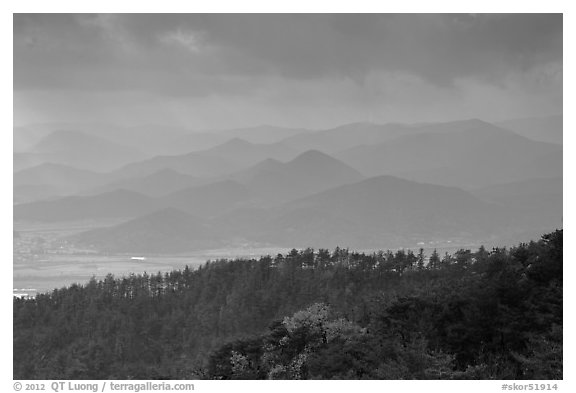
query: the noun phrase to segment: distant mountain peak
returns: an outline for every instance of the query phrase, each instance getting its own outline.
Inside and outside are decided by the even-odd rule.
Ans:
[[[225,146],[252,146],[253,144],[239,137],[235,137],[220,145],[215,147],[215,148]]]
[[[487,129],[498,130],[502,130],[501,128],[493,124],[478,118],[473,118],[465,120],[446,123],[449,124],[460,125],[463,127],[461,128],[470,129],[474,129],[478,128]]]
[[[349,171],[357,172],[356,170],[339,160],[329,155],[318,150],[312,149],[305,152],[285,164],[288,167],[299,168],[299,170],[309,170],[320,167],[323,168],[331,167],[338,168],[345,168],[351,170]],[[359,172],[358,175],[362,176]]]
[[[164,168],[144,177],[147,178],[168,177],[189,177],[189,176],[170,168]]]
[[[266,158],[253,166],[247,169],[252,170],[257,170],[264,169],[262,170],[273,169],[278,168],[284,165],[282,162],[273,158]]]
[[[478,124],[487,125],[491,125],[491,124],[485,121],[478,118],[471,118],[467,120],[465,120],[465,121],[472,124]]]
[[[300,174],[307,176],[323,174],[321,176],[333,176],[359,180],[364,177],[360,172],[341,161],[327,154],[317,150],[309,150],[283,165],[286,169],[295,174]]]
[[[312,162],[321,160],[338,161],[332,157],[327,154],[315,149],[305,151],[296,157],[288,163],[303,162]]]

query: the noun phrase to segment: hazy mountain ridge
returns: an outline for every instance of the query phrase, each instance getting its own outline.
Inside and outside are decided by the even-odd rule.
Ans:
[[[101,137],[88,134],[79,131],[59,130],[51,133],[40,140],[31,150],[34,153],[40,155],[45,162],[58,163],[73,166],[79,168],[101,171],[107,171],[115,169],[127,163],[143,159],[147,156],[133,147],[118,144]]]
[[[503,206],[485,202],[462,190],[456,188],[414,182],[389,176],[381,176],[338,187],[267,209],[232,209],[211,218],[211,229],[195,235],[207,240],[207,244],[223,247],[241,241],[256,244],[283,246],[294,244],[300,247],[316,245],[320,247],[346,246],[355,247],[376,247],[384,244],[392,246],[405,246],[446,241],[470,241],[474,239],[492,239],[500,234],[512,235],[523,232],[535,223],[522,215],[526,212],[511,211]],[[122,236],[130,237],[132,246],[136,247],[138,237],[132,233],[122,234],[123,228],[130,228],[141,220],[137,217],[127,227],[119,226],[108,229],[115,236],[109,236],[106,228],[90,234],[92,244],[105,244],[96,238],[100,234],[115,244],[123,244]],[[246,194],[235,201],[248,200],[253,196],[245,189]],[[228,182],[224,186],[242,189],[241,185]],[[199,243],[190,243],[190,252]],[[145,248],[146,237],[142,237],[141,244]],[[110,245],[114,249],[120,250],[120,246]],[[199,210],[206,215],[206,207]],[[228,206],[224,199],[221,204]],[[138,251],[134,248],[125,251]],[[217,185],[221,190],[224,185]]]
[[[165,169],[171,169],[189,175],[203,178],[224,176],[257,163],[263,159],[278,157],[282,159],[291,159],[299,153],[291,148],[278,143],[268,144],[254,144],[238,138],[234,138],[221,144],[206,150],[192,152],[180,155],[158,156],[142,161],[132,163],[112,173],[111,176],[118,178],[139,176],[140,177]]]
[[[556,116],[525,118],[507,120],[495,123],[496,125],[513,131],[521,135],[534,140],[539,141],[558,144],[563,144],[563,115],[556,115]]]
[[[471,190],[471,193],[484,200],[500,204],[509,208],[516,209],[522,209],[537,217],[540,222],[549,222],[561,226],[563,214],[563,179],[560,177],[556,178],[537,178],[521,181],[495,185],[487,187]]]
[[[299,154],[299,151],[279,142],[267,144],[260,144],[252,143],[234,136],[234,138],[222,144],[201,152],[203,154],[221,158],[233,161],[236,165],[246,166],[254,164],[265,159],[275,158],[281,161],[291,160]]]
[[[14,194],[14,200],[34,201],[48,197],[60,195],[73,194],[85,188],[93,187],[104,183],[108,180],[104,174],[88,170],[78,169],[67,165],[48,163],[44,163],[15,172],[13,176]],[[35,195],[29,191],[34,189],[46,191]]]
[[[58,221],[58,214],[62,213],[69,219],[71,212],[64,213],[69,203],[77,218],[94,218],[94,214],[114,217],[124,202],[124,198],[127,194],[134,195],[140,200],[147,200],[150,209],[162,207],[174,207],[199,216],[206,217],[224,213],[235,208],[265,205],[276,205],[285,201],[330,188],[334,186],[353,182],[363,178],[361,174],[332,158],[319,152],[309,151],[286,163],[275,165],[268,172],[264,167],[269,168],[271,161],[265,160],[253,168],[259,169],[242,183],[229,179],[202,182],[198,179],[180,174],[170,169],[161,171],[149,176],[131,181],[124,181],[103,187],[111,190],[101,194],[63,198],[45,203],[41,202],[17,205],[14,212],[15,219]],[[151,195],[153,190],[158,188],[165,179],[168,186],[178,188],[173,192],[162,195]],[[91,206],[102,203],[101,209],[86,209],[82,216],[82,206]],[[186,187],[184,183],[189,182],[198,184]],[[53,213],[42,212],[49,206]],[[114,201],[114,196],[121,197],[119,201]],[[155,198],[146,198],[141,193]],[[110,212],[105,211],[106,205]],[[122,188],[126,184],[128,189]]]
[[[397,124],[383,124],[383,125],[371,123],[352,123],[329,129],[299,134],[282,140],[281,142],[296,149],[304,150],[315,149],[329,154],[361,144],[372,144],[386,141],[412,132],[416,132],[413,127],[407,125]]]
[[[180,173],[172,169],[163,169],[146,176],[136,178],[132,177],[120,180],[109,182],[101,187],[86,189],[81,194],[93,195],[113,191],[117,189],[123,189],[136,192],[153,197],[163,196],[186,188],[201,184],[203,182],[198,178]]]
[[[545,209],[547,203],[562,203],[557,181],[546,180],[562,173],[562,146],[531,140],[513,132],[476,119],[462,121],[413,125],[356,123],[332,129],[297,133],[274,143],[252,143],[235,136],[223,143],[205,150],[180,155],[160,156],[129,164],[117,170],[75,181],[83,173],[48,165],[36,169],[59,168],[62,182],[76,183],[76,188],[91,182],[104,182],[101,186],[91,188],[91,193],[106,191],[95,195],[55,198],[49,201],[16,205],[13,212],[16,220],[58,221],[106,217],[127,219],[126,226],[108,228],[115,236],[108,236],[104,228],[93,235],[133,247],[138,244],[139,232],[127,234],[131,240],[122,243],[123,232],[130,230],[132,223],[146,216],[144,228],[160,217],[159,232],[172,215],[155,216],[154,212],[171,207],[202,220],[206,226],[193,226],[206,244],[226,245],[237,241],[258,244],[290,246],[326,246],[347,245],[357,247],[381,246],[382,242],[399,245],[463,239],[487,239],[498,235],[509,236],[534,229],[540,233],[561,220],[561,208]],[[509,193],[489,186],[507,182],[512,190],[521,186],[515,184],[535,177],[543,177],[542,183],[531,186],[535,189],[551,187],[550,193]],[[333,137],[333,143],[299,153],[298,143],[322,144]],[[356,144],[331,156],[321,151]],[[43,184],[42,175],[28,175],[30,183]],[[147,241],[148,230],[141,233],[142,245]],[[175,221],[175,227],[190,219],[183,215],[182,221]],[[24,179],[30,172],[19,173],[15,178]],[[366,141],[384,141],[372,145]]]
[[[150,252],[154,253],[190,251],[195,248],[211,247],[217,244],[209,228],[203,220],[173,208],[165,208],[144,216],[126,222],[113,227],[90,230],[70,238],[71,241],[110,252]]]
[[[291,128],[268,125],[260,125],[260,126],[223,130],[218,130],[216,133],[235,138],[239,138],[247,141],[251,143],[262,144],[272,144],[286,138],[292,137],[296,135],[312,131],[304,128]]]
[[[92,196],[69,196],[53,200],[19,204],[14,206],[14,219],[19,220],[42,221],[51,222],[81,220],[91,218],[109,218],[132,217],[148,213],[160,207],[156,200],[135,192],[124,190],[116,190],[111,192]]]
[[[399,137],[384,143],[370,146],[360,146],[339,152],[334,156],[369,176],[388,174],[419,181],[462,187],[483,186],[506,182],[523,180],[537,176],[542,177],[556,176],[561,172],[562,148],[557,145],[533,141],[509,131],[478,120],[467,122],[448,123],[448,131],[418,133]],[[441,129],[440,125],[426,126],[435,130]],[[531,162],[537,159],[543,160],[537,165]],[[452,130],[465,124],[464,129]]]
[[[341,245],[360,246],[365,247],[385,243],[401,244],[405,242],[412,242],[466,238],[470,239],[476,236],[488,236],[490,232],[505,231],[519,225],[516,218],[497,205],[486,204],[461,189],[414,182],[390,176],[381,176],[364,180],[353,184],[341,186],[288,203],[274,211],[275,216],[266,232],[265,238],[273,242],[304,244],[321,244],[330,247]]]
[[[311,150],[303,153],[289,162],[281,163],[275,160],[266,160],[232,177],[238,179],[256,193],[259,200],[267,204],[275,204],[329,189],[333,187],[358,181],[364,178],[361,173],[328,155],[315,150]]]

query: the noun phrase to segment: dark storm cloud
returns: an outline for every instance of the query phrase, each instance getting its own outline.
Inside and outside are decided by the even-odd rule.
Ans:
[[[521,116],[536,112],[555,113],[561,112],[562,70],[562,16],[542,14],[472,15],[404,14],[274,14],[108,14],[100,15],[16,14],[14,18],[14,70],[15,118],[21,122],[68,118],[80,113],[95,118],[125,119],[124,108],[143,115],[135,117],[153,122],[168,121],[173,118],[194,122],[202,118],[201,128],[227,120],[247,125],[262,122],[319,126],[352,120],[421,120],[480,117],[490,114]],[[50,110],[45,103],[46,97],[51,97]],[[231,114],[226,117],[219,115],[224,109]],[[292,124],[297,119],[303,124]]]
[[[283,15],[15,15],[15,87],[122,88],[140,88],[169,91],[171,84],[177,90],[184,84],[190,85],[190,95],[196,87],[202,93],[212,82],[198,81],[197,76],[230,75],[252,76],[273,75],[304,79],[331,76],[349,77],[361,80],[368,72],[399,71],[412,73],[435,83],[447,83],[456,77],[477,76],[489,79],[498,79],[514,68],[525,70],[545,62],[561,61],[562,52],[562,17],[557,15]],[[214,83],[214,88],[227,90],[225,84]]]
[[[206,28],[208,37],[213,37],[216,45],[237,49],[245,56],[229,57],[233,64],[249,64],[259,73],[259,64],[288,76],[303,77],[315,77],[329,73],[352,76],[363,75],[370,71],[381,70],[411,72],[435,82],[442,82],[458,76],[500,74],[510,67],[530,67],[545,61],[552,61],[561,59],[562,43],[562,21],[560,15],[498,15],[478,16],[456,15],[285,15],[266,18],[250,15],[240,17],[241,23],[232,23],[238,17],[217,18],[218,23],[212,23],[212,18],[197,24]]]

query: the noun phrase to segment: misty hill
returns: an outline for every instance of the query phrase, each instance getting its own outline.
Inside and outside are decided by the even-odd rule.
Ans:
[[[198,177],[212,177],[226,174],[238,169],[233,162],[218,156],[212,156],[194,152],[181,155],[158,156],[145,160],[129,164],[113,172],[111,175],[117,179],[144,177],[165,169],[170,169],[183,174]]]
[[[496,125],[513,131],[521,135],[534,140],[544,142],[559,144],[563,143],[563,115],[558,115],[556,116],[529,118],[513,119],[495,123]]]
[[[92,187],[105,181],[105,175],[92,171],[70,167],[62,164],[45,163],[19,171],[14,174],[14,186],[50,186],[62,193],[70,193],[75,192],[87,187]]]
[[[359,246],[366,247],[385,244],[408,245],[420,242],[461,239],[476,239],[512,229],[517,225],[516,218],[510,215],[504,208],[481,201],[465,191],[455,188],[414,182],[390,176],[382,176],[335,188],[288,203],[275,210],[261,238],[278,245],[296,244],[300,246]]]
[[[302,133],[312,132],[310,130],[299,128],[290,128],[267,125],[262,125],[260,126],[233,129],[221,130],[216,132],[217,134],[224,135],[233,138],[239,138],[252,143],[259,144],[271,144]]]
[[[27,152],[37,143],[50,132],[40,127],[28,126],[13,126],[13,152],[16,153]]]
[[[43,184],[37,185],[22,185],[13,187],[13,203],[16,204],[25,203],[55,198],[63,196],[62,191],[59,187]]]
[[[156,124],[125,127],[102,127],[93,130],[94,135],[101,135],[106,138],[120,144],[133,146],[139,150],[145,152],[148,156],[184,154],[193,151],[203,150],[224,142],[229,138],[213,133],[198,133],[191,129],[184,127]]]
[[[20,204],[14,206],[14,220],[43,221],[67,221],[98,218],[111,218],[134,217],[148,213],[158,208],[157,201],[151,198],[131,191],[121,190],[117,190],[112,192],[91,196],[70,196],[48,201],[42,201]]]
[[[463,132],[468,131],[479,132],[479,130],[491,130],[493,131],[499,128],[493,124],[476,118],[470,118],[472,119],[459,120],[444,122],[420,123],[413,125],[418,134],[423,133],[442,133]]]
[[[470,131],[485,127],[489,124],[477,119],[446,122],[411,124],[401,124],[397,123],[377,124],[364,122],[347,124],[337,127],[324,130],[302,133],[285,139],[281,142],[302,151],[312,149],[319,150],[330,154],[364,145],[368,146],[385,143],[400,137],[416,134],[438,133]]]
[[[17,153],[15,152],[13,155],[13,172],[17,172],[35,166],[45,163],[45,158],[43,155],[35,153],[27,153],[23,152]]]
[[[109,228],[100,228],[84,232],[69,239],[75,244],[92,247],[110,252],[134,252],[143,253],[182,252],[211,246],[214,242],[211,236],[209,227],[201,220],[177,209],[167,208],[152,213]]]
[[[171,154],[182,154],[194,151],[202,151],[210,149],[236,138],[255,144],[272,144],[291,136],[308,131],[303,129],[296,129],[264,125],[260,126],[232,129],[193,131],[190,130],[169,141],[163,141],[159,143],[163,146],[170,146]],[[163,153],[156,148],[156,154]]]
[[[232,174],[228,176],[230,178],[243,184],[245,184],[262,174],[281,170],[281,168],[286,164],[273,158],[268,158],[261,161],[254,165],[240,171]]]
[[[234,162],[238,165],[246,166],[251,165],[265,159],[274,158],[283,161],[291,159],[298,155],[298,151],[281,143],[263,144],[254,144],[238,138],[234,138],[224,143],[200,153],[203,154],[222,158]]]
[[[15,219],[59,221],[100,217],[133,217],[141,213],[150,212],[152,208],[173,207],[204,218],[226,213],[236,208],[274,205],[340,185],[354,182],[364,178],[357,171],[322,153],[310,150],[287,163],[281,163],[269,159],[262,162],[244,173],[243,183],[230,179],[220,180],[198,179],[169,169],[165,169],[141,178],[119,180],[91,190],[87,195],[61,198],[45,203],[29,203],[15,206]],[[134,206],[130,206],[130,202],[126,200],[131,194],[135,197]],[[126,211],[121,210],[122,205],[128,207]]]
[[[463,130],[444,132],[428,132],[400,137],[385,143],[367,146],[360,146],[340,152],[335,156],[349,165],[370,176],[390,174],[418,181],[462,187],[482,186],[526,179],[536,177],[556,177],[562,170],[561,146],[540,142],[536,142],[485,122],[474,120],[463,123],[467,125]],[[442,129],[441,125],[432,125],[432,129]]]
[[[277,157],[283,159],[290,159],[296,156],[298,152],[289,147],[282,144],[254,144],[235,138],[224,143],[209,149],[201,151],[196,151],[181,155],[161,156],[130,164],[112,173],[116,178],[139,177],[145,176],[163,169],[171,169],[191,176],[207,178],[227,175],[254,164],[267,158]]]
[[[243,185],[231,180],[225,180],[204,185],[192,187],[187,189],[178,191],[159,199],[163,206],[173,207],[204,218],[219,214],[250,203],[254,196],[253,192]]]
[[[85,193],[93,195],[116,190],[121,189],[132,191],[145,195],[153,197],[162,196],[184,189],[194,186],[199,184],[200,180],[198,178],[180,173],[171,169],[163,169],[146,176],[142,177],[117,180],[100,187],[86,191]]]
[[[515,209],[524,209],[529,214],[537,217],[542,222],[549,222],[554,223],[558,226],[562,226],[563,204],[563,180],[560,176],[556,178],[540,178],[532,179],[516,182],[502,184],[471,190],[472,193],[479,198]]]
[[[480,240],[493,241],[500,236],[510,238],[534,227],[534,217],[524,217],[525,211],[519,212],[497,204],[484,202],[465,191],[455,188],[415,182],[389,176],[382,176],[334,188],[267,209],[253,203],[254,194],[247,188],[235,182],[223,182],[179,192],[162,199],[163,205],[171,205],[189,213],[198,213],[206,222],[206,232],[195,233],[190,239],[206,239],[207,243],[193,242],[187,250],[242,243],[284,247],[296,246],[333,247],[394,247],[415,246],[420,243],[429,247],[438,244],[475,242]],[[117,251],[139,251],[145,248],[121,248],[126,245],[145,244],[151,230],[144,230],[142,234],[122,225],[91,232],[89,243]],[[183,225],[178,214],[164,215],[158,228]],[[158,252],[183,250],[184,245],[179,245],[172,250],[173,241],[157,241]],[[178,236],[178,243],[189,235]],[[171,238],[162,233],[158,239]],[[147,247],[145,251],[154,252],[153,247]],[[155,225],[153,219],[144,225]]]
[[[131,126],[121,126],[105,123],[86,123],[50,123],[20,127],[14,127],[14,152],[29,152],[40,139],[57,130],[66,130],[72,132],[81,132],[87,135],[105,139],[120,145],[129,146],[149,156],[183,154],[188,152],[207,149],[227,141],[231,137],[213,132],[196,132],[192,129],[178,126],[154,124]]]
[[[145,140],[137,142],[143,151],[149,152],[154,154],[171,155],[183,154],[207,150],[224,143],[232,139],[237,138],[256,144],[270,144],[278,142],[285,138],[307,131],[303,129],[295,129],[265,125],[261,126],[234,129],[212,130],[198,130],[180,129],[173,127],[160,126],[134,127],[127,130],[132,134],[144,135]],[[163,132],[167,128],[172,132]]]
[[[416,132],[413,127],[399,124],[388,124],[382,125],[370,123],[352,123],[330,129],[303,133],[282,140],[282,143],[301,151],[313,149],[328,153],[336,152],[362,144],[371,144],[384,142],[410,133]]]
[[[161,144],[166,146],[164,150],[160,151],[156,150],[152,150],[153,146],[149,149],[156,152],[156,154],[175,155],[184,154],[192,152],[201,151],[212,148],[229,140],[232,137],[214,132],[195,132],[191,131],[185,134],[180,135],[168,141],[161,142]]]
[[[111,170],[130,162],[143,159],[146,155],[133,148],[117,144],[106,139],[78,131],[60,130],[51,133],[43,138],[32,148],[32,152],[41,156],[44,162],[50,162],[68,165],[80,168],[101,171]]]
[[[275,160],[266,160],[249,169],[239,173],[235,177],[257,194],[260,199],[269,204],[279,203],[329,189],[341,185],[355,182],[365,178],[358,171],[328,155],[315,150],[310,150],[300,155],[287,163],[281,163]]]
[[[466,164],[462,168],[452,165],[440,168],[426,169],[409,172],[400,172],[398,175],[409,179],[447,185],[454,185],[465,188],[481,187],[510,182],[515,182],[537,177],[556,177],[562,173],[562,150],[545,153],[536,150],[533,157],[527,156],[528,152],[524,152],[520,149],[510,151],[510,155],[518,154],[517,159],[507,156],[505,150],[501,147],[493,153],[495,158],[488,161],[479,154],[471,155],[469,161],[461,160]]]
[[[65,165],[48,163],[44,163],[39,165],[24,169],[13,174],[13,195],[15,203],[21,203],[37,201],[48,198],[73,194],[87,187],[93,187],[104,182],[105,176],[99,173],[87,170],[73,168]]]
[[[51,124],[52,131],[56,129],[65,129],[80,130],[87,134],[97,136],[125,146],[131,146],[149,155],[175,155],[198,151],[206,150],[235,138],[239,138],[252,143],[261,144],[275,143],[287,137],[292,136],[308,130],[263,125],[263,126],[218,130],[196,130],[184,127],[158,124],[143,125],[124,127],[100,123],[102,124]],[[15,141],[15,146],[19,146],[19,151],[27,151],[26,147],[32,145],[31,141],[36,141],[48,133],[44,128],[37,130],[38,126],[32,127],[15,129],[15,137],[17,131],[19,136]]]
[[[396,173],[404,171],[447,166],[467,155],[473,149],[491,142],[500,142],[497,138],[506,138],[514,143],[516,135],[481,121],[471,120],[472,121],[425,125],[418,128],[420,130],[431,130],[431,132],[419,132],[415,134],[405,135],[383,143],[373,144],[364,144],[336,153],[335,156],[343,161],[348,163],[367,175],[374,176],[390,173]]]

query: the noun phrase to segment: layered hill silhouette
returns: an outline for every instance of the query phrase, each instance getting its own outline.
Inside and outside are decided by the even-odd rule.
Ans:
[[[222,130],[215,132],[216,134],[223,135],[234,138],[239,138],[246,141],[257,144],[270,144],[275,143],[287,138],[303,133],[310,132],[310,130],[299,128],[291,128],[268,125],[260,125],[260,126],[232,129]],[[214,135],[214,132],[209,133]]]
[[[46,162],[44,156],[40,154],[27,152],[13,153],[13,172],[17,172],[25,169],[40,165]]]
[[[173,207],[204,218],[226,213],[236,208],[249,207],[272,206],[300,197],[341,185],[354,182],[364,178],[361,174],[335,159],[317,151],[309,151],[286,163],[282,163],[268,159],[245,171],[237,173],[237,178],[202,182],[198,179],[166,169],[145,177],[108,184],[103,188],[106,192],[94,195],[67,197],[50,201],[16,205],[14,212],[14,219],[48,221],[58,221],[59,214],[67,209],[68,204],[73,208],[62,216],[68,221],[72,216],[81,219],[103,217],[115,217],[120,213],[119,217],[135,217],[133,213],[150,212],[152,208]],[[137,202],[147,201],[142,206],[143,210],[133,209],[122,212],[121,208],[127,195],[134,195]],[[101,204],[99,209],[83,209],[88,206],[93,206]],[[163,192],[168,188],[174,188],[174,192]],[[44,212],[48,207],[52,212]],[[105,213],[107,207],[110,211]]]
[[[354,169],[330,156],[316,150],[309,150],[288,162],[282,163],[272,159],[266,160],[244,171],[234,174],[233,178],[249,187],[258,197],[262,201],[267,204],[275,204],[329,189],[344,184],[352,183],[360,180],[365,177]]]
[[[144,177],[165,169],[169,169],[184,174],[196,177],[209,177],[223,175],[238,170],[233,162],[218,156],[212,156],[196,152],[192,152],[181,155],[176,155],[158,156],[145,160],[132,163],[125,166],[115,171],[111,175],[116,179],[125,179],[133,177]]]
[[[495,123],[496,125],[513,131],[521,135],[534,140],[544,142],[559,144],[563,143],[563,115],[556,115],[558,116],[553,116],[534,118],[527,118],[513,119]]]
[[[159,202],[164,206],[176,208],[201,217],[208,218],[245,205],[250,203],[254,198],[254,193],[249,189],[243,185],[231,180],[226,180],[199,186],[193,187],[175,192],[160,199]]]
[[[332,189],[288,203],[274,211],[263,238],[275,244],[289,244],[328,246],[344,245],[366,247],[387,244],[406,245],[421,242],[472,239],[521,227],[523,222],[500,206],[486,203],[458,188],[414,182],[390,176],[380,176]]]
[[[14,220],[44,221],[48,222],[69,221],[90,219],[134,217],[148,213],[161,207],[157,200],[132,191],[122,190],[113,191],[93,196],[71,196],[50,200],[19,204],[14,206]]]
[[[62,130],[53,132],[40,140],[33,148],[31,152],[41,158],[43,162],[47,162],[63,164],[79,168],[100,171],[107,171],[115,169],[127,163],[145,158],[144,154],[136,149],[115,143],[103,138],[77,131]]]
[[[471,121],[429,126],[428,129],[449,129],[449,132],[429,132],[403,136],[381,144],[360,146],[342,151],[335,155],[339,159],[369,176],[388,174],[418,181],[462,187],[479,187],[508,182],[524,180],[535,177],[556,177],[562,170],[562,146],[534,141],[509,131],[478,120]],[[467,126],[458,129],[463,124]]]
[[[387,124],[383,125],[370,123],[352,123],[330,129],[311,132],[301,133],[282,140],[282,143],[302,151],[312,149],[328,153],[333,153],[362,144],[371,144],[380,143],[417,131],[412,127],[400,124]]]
[[[106,176],[101,173],[76,168],[60,164],[45,163],[19,171],[13,174],[14,194],[14,200],[20,200],[33,201],[51,196],[71,194],[78,192],[83,189],[96,186],[107,181]],[[39,193],[37,196],[29,192],[36,189]]]
[[[418,244],[435,244],[443,242],[468,242],[480,239],[492,239],[503,234],[507,236],[525,231],[533,222],[501,205],[485,202],[462,190],[455,188],[414,182],[389,176],[381,176],[338,187],[267,209],[257,207],[232,209],[209,220],[191,240],[188,251],[194,250],[198,245],[193,239],[207,239],[207,244],[220,247],[230,246],[240,241],[255,244],[283,247],[298,246],[333,247],[337,245],[354,247],[411,246]],[[118,251],[139,251],[136,244],[142,244],[142,251],[152,251],[146,243],[147,236],[138,237],[131,229],[140,223],[138,218],[129,223],[90,232],[90,237],[76,238],[84,245],[94,245],[110,243],[109,247]],[[176,221],[174,227],[181,225],[181,218],[176,215],[153,215],[146,218],[146,224],[157,228],[172,227],[165,222],[173,216]],[[123,237],[128,237],[132,246],[128,249],[121,249],[127,241]],[[159,248],[164,252],[171,247],[167,245]],[[169,237],[168,230],[158,238]],[[161,220],[161,224],[153,225],[155,219]]]
[[[235,138],[222,144],[203,151],[196,151],[181,155],[159,156],[139,162],[132,163],[116,171],[112,175],[117,178],[142,177],[164,169],[170,169],[188,175],[206,178],[226,175],[247,167],[267,158],[278,157],[284,159],[289,159],[294,157],[299,153],[290,147],[279,144],[254,144]]]
[[[13,187],[13,204],[19,204],[61,197],[64,195],[59,187],[52,186],[50,185],[41,184],[37,185],[22,185]]]
[[[217,244],[211,230],[204,221],[177,209],[167,208],[152,213],[126,222],[110,228],[102,228],[86,231],[69,239],[74,242],[109,252],[168,253],[187,251],[193,249],[209,247]]]
[[[561,177],[554,178],[538,178],[515,182],[501,184],[470,190],[474,195],[489,202],[497,203],[511,209],[520,211],[524,211],[524,214],[535,218],[540,223],[548,223],[561,227],[563,215],[563,181]]]
[[[99,249],[119,251],[168,252],[241,244],[287,247],[324,247],[345,246],[365,248],[487,242],[494,238],[513,239],[517,234],[542,233],[562,225],[562,145],[535,140],[499,126],[475,119],[455,122],[408,125],[357,123],[320,131],[263,127],[217,131],[211,147],[174,155],[162,155],[135,161],[104,173],[62,163],[46,163],[14,173],[14,220],[51,222],[111,218],[125,220],[124,224],[98,230],[74,240]],[[48,134],[36,144],[34,152],[24,153],[41,159],[70,145],[87,152],[87,163],[100,147],[105,154],[132,157],[116,139],[112,142],[92,135],[70,131]],[[188,138],[187,130],[171,130],[168,138]],[[69,153],[62,154],[67,159],[75,158]],[[159,240],[151,241],[152,232]]]
[[[274,158],[283,161],[292,159],[298,155],[298,151],[282,143],[260,144],[251,143],[239,138],[233,138],[225,143],[204,151],[201,154],[222,158],[233,162],[241,166],[251,165],[265,159]]]
[[[163,196],[174,192],[201,184],[201,180],[192,176],[183,174],[171,169],[163,169],[146,176],[112,181],[103,186],[89,189],[84,188],[83,194],[94,195],[121,189],[132,191],[153,197]]]

